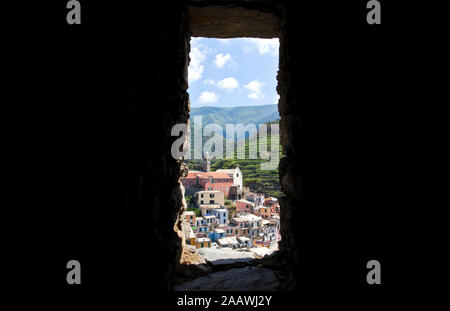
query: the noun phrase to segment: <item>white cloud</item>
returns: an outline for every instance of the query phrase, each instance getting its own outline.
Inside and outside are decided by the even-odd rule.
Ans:
[[[217,87],[221,88],[219,89],[232,90],[239,87],[239,84],[237,80],[233,77],[230,77],[226,78],[217,82]]]
[[[204,38],[201,37],[191,37],[191,38],[190,42],[191,46],[196,44]]]
[[[219,68],[223,68],[226,63],[230,61],[231,61],[231,56],[228,54],[217,54],[214,61],[215,65]]]
[[[269,39],[250,38],[246,39],[248,40],[256,45],[260,54],[264,54],[270,52],[273,54],[278,54],[279,48],[279,38]],[[249,50],[244,47],[244,51],[248,52]]]
[[[205,104],[209,103],[213,103],[217,102],[219,97],[213,92],[203,91],[205,92],[202,92],[198,100],[199,102],[200,103]]]
[[[249,98],[254,99],[259,99],[264,97],[264,94],[262,90],[266,83],[260,82],[258,80],[254,80],[243,86],[252,92],[248,95]]]
[[[211,79],[207,79],[203,81],[204,84],[208,84],[213,85],[215,84],[215,80]]]
[[[218,39],[219,42],[224,44],[228,44],[230,41],[230,39],[228,38],[224,38],[222,39]]]
[[[195,44],[191,43],[191,50],[189,55],[190,57],[190,62],[188,70],[188,77],[189,83],[193,82],[201,78],[203,73],[204,67],[202,63],[206,58],[206,56]]]
[[[274,104],[278,104],[280,96],[278,95],[280,94],[276,94],[274,97]]]

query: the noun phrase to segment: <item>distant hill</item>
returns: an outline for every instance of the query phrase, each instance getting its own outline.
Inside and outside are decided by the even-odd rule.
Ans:
[[[221,126],[224,131],[226,130],[225,124],[229,123],[234,124],[242,124],[245,126],[250,123],[254,123],[257,126],[264,123],[277,123],[280,118],[277,105],[264,105],[262,106],[250,106],[223,108],[224,107],[209,107],[191,108],[190,118],[192,126],[194,116],[202,115],[202,123],[203,127],[208,124],[216,123]],[[242,171],[244,185],[250,187],[251,190],[270,196],[278,197],[281,193],[281,188],[277,169],[271,170],[260,170],[260,164],[268,160],[259,159],[248,159],[249,141],[248,137],[245,142],[245,159],[237,159],[238,151],[236,149],[234,159],[213,159],[211,165],[212,172],[218,169],[235,168],[237,165]],[[202,160],[190,160],[186,162],[191,170],[202,170]],[[268,128],[268,144],[270,146],[270,132]],[[203,143],[210,138],[206,137],[202,138]],[[245,137],[236,137],[239,140]],[[193,135],[193,131],[191,127],[191,135]],[[279,151],[281,158],[281,148]],[[257,146],[260,143],[256,142]],[[224,144],[224,151],[226,149]]]
[[[246,139],[244,153],[238,151],[235,142],[235,157],[232,159],[213,159],[211,162],[211,170],[214,171],[218,169],[230,169],[238,167],[242,170],[244,185],[248,187],[253,191],[264,194],[267,196],[279,197],[281,194],[281,187],[279,181],[278,169],[266,170],[261,170],[260,164],[269,161],[259,158],[259,141],[255,141],[258,159],[249,159],[249,144],[252,139]],[[185,160],[190,170],[203,170],[202,160]],[[271,149],[271,134],[269,130],[265,139],[267,139],[268,148]],[[283,157],[281,147],[279,145],[279,155],[281,159]],[[244,159],[238,159],[238,157],[244,157]],[[269,123],[279,123],[275,121]]]
[[[214,123],[220,125],[225,132],[226,123],[235,124],[242,124],[245,126],[250,123],[254,123],[256,125],[276,120],[280,118],[277,104],[271,105],[248,106],[234,107],[205,107],[191,108],[190,117],[192,125],[194,116],[202,116],[203,127],[208,124],[212,124]]]

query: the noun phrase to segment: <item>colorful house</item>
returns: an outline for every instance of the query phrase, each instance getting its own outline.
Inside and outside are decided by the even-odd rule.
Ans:
[[[193,231],[191,230],[189,233],[188,238],[186,242],[187,244],[191,245],[195,245],[196,236],[195,235]]]
[[[214,242],[218,241],[218,239],[221,239],[225,237],[225,231],[222,229],[213,229],[215,230],[209,233],[209,238]]]
[[[210,191],[199,191],[195,194],[196,196],[198,206],[199,205],[219,205],[223,206],[224,205],[224,201],[225,193],[221,191],[216,191],[212,190]]]
[[[259,208],[259,212],[260,216],[264,219],[270,219],[272,214],[272,208],[267,206],[264,206]]]
[[[246,213],[250,213],[255,207],[254,203],[251,202],[246,200],[241,199],[236,201],[236,212],[240,213],[244,212]]]
[[[195,240],[196,248],[207,248],[211,247],[211,241],[210,239],[205,237],[206,238],[198,238]]]
[[[214,215],[205,215],[207,216],[203,216],[205,223],[206,226],[209,226],[216,223],[217,219],[216,221],[216,216]]]
[[[237,241],[236,237],[226,237],[224,238],[218,239],[218,241],[217,242],[220,247],[224,247],[237,248],[241,247],[241,244]]]
[[[243,184],[243,176],[241,170],[238,168],[240,167],[237,167],[233,169],[220,169],[216,170],[216,172],[221,173],[226,173],[229,177],[233,178],[233,185],[236,185],[238,190],[242,190]]]
[[[218,224],[227,224],[228,222],[228,218],[229,212],[227,209],[223,208],[224,209],[216,209],[215,212],[214,211],[217,221]]]
[[[209,204],[207,205],[199,205],[199,209],[201,210],[202,217],[209,215],[214,215],[217,213],[215,212],[217,209],[221,209],[221,206],[217,204]]]
[[[195,219],[195,212],[191,211],[187,211],[183,213],[185,214],[184,215],[186,220],[191,226],[194,225]]]
[[[183,178],[182,183],[185,189],[185,195],[192,195],[199,191],[206,191],[211,190],[224,192],[226,197],[228,197],[230,186],[234,185],[233,177],[230,177],[228,174],[219,172],[209,172],[189,171],[187,177]]]

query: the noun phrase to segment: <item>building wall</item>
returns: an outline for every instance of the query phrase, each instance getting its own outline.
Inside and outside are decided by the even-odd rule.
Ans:
[[[272,212],[272,208],[270,207],[262,207],[258,210],[260,211],[260,216],[265,219],[270,219]]]
[[[218,210],[216,210],[216,217],[218,221],[219,224],[226,224],[228,221],[228,215],[229,213],[227,209],[224,209],[224,211]]]
[[[218,204],[222,206],[224,206],[225,200],[224,202],[225,194],[226,193],[219,191],[221,192],[205,191],[201,191],[196,194],[197,198],[197,204],[199,205],[206,204],[204,205],[211,204]],[[203,199],[202,197],[203,194]]]
[[[207,248],[211,247],[211,241],[201,242],[197,241],[195,242],[196,248]]]
[[[241,170],[237,167],[236,170],[233,175],[233,180],[234,184],[239,186],[239,190],[240,188],[242,191],[243,184],[243,178]]]
[[[241,200],[237,200],[236,203],[236,211],[239,212],[247,212],[249,213],[252,209],[254,207],[253,203],[250,203],[244,202]]]
[[[79,219],[92,219],[92,210],[98,211],[91,223],[83,227],[86,232],[92,233],[87,241],[81,241],[75,233],[66,237],[68,246],[67,253],[86,253],[85,262],[92,258],[91,271],[97,271],[90,279],[90,286],[110,284],[132,284],[152,290],[171,290],[173,286],[175,268],[181,254],[181,217],[184,207],[180,179],[188,173],[185,166],[171,155],[171,146],[177,137],[170,136],[172,126],[189,120],[189,104],[187,70],[190,46],[189,39],[192,32],[189,28],[185,0],[145,2],[139,6],[123,3],[117,9],[113,6],[100,7],[98,11],[113,10],[114,15],[102,14],[98,21],[91,20],[92,46],[73,59],[84,59],[96,68],[90,67],[79,60],[72,69],[83,75],[83,79],[64,80],[64,84],[77,86],[77,93],[61,83],[56,85],[62,89],[60,100],[67,100],[67,93],[74,93],[70,103],[66,103],[67,115],[74,114],[78,110],[89,135],[76,138],[83,142],[81,150],[88,144],[91,157],[78,160],[80,171],[65,172],[69,176],[80,174],[78,180],[89,181],[89,191],[99,193],[95,200],[88,200],[77,194],[70,197],[80,197],[80,203],[93,202],[84,210],[78,205]],[[307,18],[309,12],[296,10],[291,1],[283,17],[281,31],[264,35],[271,38],[280,33],[280,63],[278,82],[281,138],[286,156],[280,161],[280,179],[285,195],[280,199],[282,242],[279,249],[286,267],[291,269],[290,288],[295,285],[296,280],[301,280],[302,242],[306,235],[304,211],[316,205],[304,201],[303,178],[310,164],[304,156],[305,150],[310,150],[304,141],[305,108],[316,105],[318,101],[312,102],[303,96],[308,90],[315,96],[322,94],[308,79],[323,87],[324,71],[315,74],[318,65],[323,71],[324,66],[314,61],[314,70],[307,65],[311,58],[304,56],[305,51],[313,49],[304,36],[293,30]],[[236,23],[228,27],[218,29],[220,35],[236,29],[243,33],[250,31],[260,38],[268,22],[251,29]],[[254,15],[261,16],[263,12],[257,6],[285,5],[286,1],[261,1],[253,5],[256,9]],[[90,240],[102,243],[101,254],[97,243],[89,249],[82,245]],[[110,270],[124,266],[123,274],[110,276]],[[82,40],[67,44],[67,51],[72,52]],[[106,132],[111,135],[102,140],[103,151],[95,147]],[[132,224],[129,230],[121,230],[117,223]],[[328,48],[322,62],[329,64],[326,60],[330,53]],[[121,184],[111,184],[118,174]],[[111,22],[110,16],[120,16],[117,22]],[[106,227],[99,230],[98,223],[104,223]],[[325,42],[324,38],[319,37],[316,42]],[[233,6],[239,6],[240,1],[234,1]],[[111,202],[105,202],[105,198],[111,196]],[[147,247],[151,236],[152,248]],[[158,249],[158,256],[154,256],[154,249]],[[124,53],[116,52],[122,46]],[[108,149],[103,145],[112,142]],[[74,217],[72,210],[67,218]],[[109,259],[111,266],[104,266]],[[131,211],[124,216],[123,210]],[[115,156],[109,164],[105,162]],[[102,230],[102,236],[95,235]]]
[[[195,177],[197,178],[184,178],[182,181],[183,186],[187,189],[187,193],[190,193],[203,190],[204,191],[211,190],[224,192],[226,197],[227,197],[231,186],[233,185],[233,178],[225,178],[213,179],[213,182],[211,182],[211,179],[201,178]]]
[[[142,1],[139,5],[126,1],[117,6],[90,1],[89,23],[79,26],[61,27],[67,36],[58,36],[56,49],[47,55],[70,55],[70,68],[60,65],[43,79],[52,91],[46,92],[46,105],[36,105],[49,115],[59,115],[48,126],[51,139],[42,150],[52,150],[50,146],[55,146],[58,156],[26,155],[25,163],[35,159],[48,173],[52,166],[57,167],[50,178],[55,181],[43,189],[53,189],[52,201],[55,207],[47,216],[63,215],[62,221],[54,222],[55,231],[64,236],[66,246],[54,243],[46,253],[39,242],[39,252],[51,254],[55,244],[62,248],[61,260],[51,266],[62,267],[72,255],[83,254],[83,260],[91,272],[88,283],[90,287],[129,284],[152,291],[172,289],[175,268],[181,253],[180,216],[184,208],[180,181],[187,169],[180,160],[171,158],[171,145],[177,139],[170,134],[173,125],[187,122],[189,114],[187,67],[189,60],[189,36],[195,34],[186,6],[194,1]],[[205,15],[204,35],[212,37],[234,37],[237,33],[269,38],[280,36],[280,60],[278,83],[281,140],[284,155],[279,165],[279,177],[283,192],[280,198],[282,239],[278,256],[286,269],[288,288],[297,288],[300,282],[309,286],[326,284],[330,279],[345,279],[328,274],[348,271],[348,263],[337,258],[349,259],[352,249],[339,249],[354,235],[338,234],[345,231],[345,221],[357,214],[379,221],[381,206],[391,207],[384,195],[396,189],[386,169],[394,158],[386,156],[382,146],[391,146],[389,123],[396,124],[402,119],[394,108],[407,92],[397,83],[407,77],[399,72],[415,65],[402,66],[402,60],[411,53],[386,37],[365,36],[356,31],[354,20],[364,20],[363,11],[351,10],[351,19],[332,10],[351,1],[227,1],[241,11],[248,7],[247,14],[260,17],[268,12],[281,21],[281,28],[269,34],[265,33],[267,22],[251,29],[239,15],[232,16],[236,22],[225,27],[207,20],[209,15]],[[378,232],[368,233],[371,228],[363,221],[360,230],[368,235],[366,254],[377,254]],[[372,201],[373,208],[363,208],[360,203],[367,198],[386,201]],[[398,63],[390,69],[381,61],[387,56]],[[220,7],[225,1],[211,1],[199,5]],[[391,89],[389,102],[376,94]],[[403,32],[394,33],[398,42],[404,42]],[[87,238],[81,238],[79,230],[70,230],[81,226]],[[357,91],[371,90],[371,86],[377,86],[369,95]],[[386,154],[395,155],[395,144]],[[334,235],[327,234],[331,228],[337,229]],[[65,139],[57,140],[54,134],[60,134]],[[392,43],[389,49],[379,43]],[[359,121],[351,120],[356,112]],[[370,26],[371,35],[378,31]],[[357,133],[369,133],[364,138]]]
[[[196,217],[194,213],[194,215],[190,215],[186,214],[185,217],[186,221],[190,223],[191,225],[194,224],[195,218]]]

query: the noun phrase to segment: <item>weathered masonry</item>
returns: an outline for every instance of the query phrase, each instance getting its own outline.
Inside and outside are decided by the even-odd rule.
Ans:
[[[175,138],[170,136],[171,127],[176,123],[187,122],[189,115],[189,107],[187,73],[190,36],[203,37],[226,38],[241,37],[280,38],[280,60],[278,77],[279,109],[281,117],[281,141],[286,157],[280,162],[280,180],[285,195],[281,198],[281,234],[283,238],[278,256],[290,271],[291,279],[286,281],[286,288],[293,288],[295,284],[296,269],[300,266],[301,250],[301,235],[299,231],[301,218],[302,183],[301,164],[292,160],[302,148],[302,126],[301,103],[298,99],[298,74],[293,61],[294,48],[290,47],[289,16],[286,12],[286,5],[281,1],[171,1],[170,9],[161,3],[157,14],[164,14],[165,18],[159,19],[158,30],[154,35],[148,34],[153,44],[161,47],[156,60],[150,56],[133,69],[137,72],[131,79],[138,79],[131,85],[127,116],[133,126],[127,134],[132,138],[129,154],[122,167],[122,187],[123,201],[128,209],[136,210],[150,224],[141,223],[142,236],[138,238],[144,242],[144,236],[152,236],[152,248],[159,250],[160,255],[158,259],[152,258],[153,265],[144,269],[142,277],[149,276],[146,286],[170,289],[173,281],[174,269],[180,255],[181,248],[180,229],[180,216],[183,210],[182,195],[179,185],[180,179],[187,172],[181,162],[173,159],[170,153],[171,144]],[[149,131],[158,133],[151,138],[159,148],[149,150],[136,146],[140,136],[144,141]],[[151,103],[165,103],[156,118],[151,112]],[[140,254],[139,262],[145,263],[146,252]],[[146,21],[142,20],[136,24],[144,28]],[[146,51],[146,47],[138,46]],[[145,54],[142,50],[138,55]]]
[[[182,194],[179,186],[180,178],[186,174],[186,170],[182,163],[171,158],[170,151],[171,144],[175,138],[170,136],[171,127],[176,123],[187,122],[189,115],[189,103],[187,89],[187,73],[190,36],[203,37],[226,38],[241,37],[280,38],[280,60],[278,77],[279,107],[281,118],[281,141],[286,157],[280,162],[280,179],[284,194],[280,201],[281,205],[281,234],[283,238],[279,251],[280,261],[286,263],[292,279],[286,281],[286,288],[294,288],[296,268],[300,266],[301,250],[301,233],[295,229],[300,228],[302,191],[301,172],[302,163],[296,163],[292,160],[302,148],[302,124],[301,103],[298,98],[297,73],[293,59],[296,50],[290,46],[289,19],[284,1],[172,1],[170,8],[166,8],[161,4],[160,13],[168,16],[164,19],[159,19],[159,31],[156,37],[152,37],[152,43],[164,47],[156,62],[150,57],[135,70],[140,73],[137,77],[146,79],[132,86],[131,96],[128,101],[131,108],[129,118],[133,120],[134,127],[156,132],[158,149],[135,151],[124,164],[122,181],[124,201],[128,208],[138,210],[146,206],[152,210],[143,212],[148,214],[147,220],[151,222],[147,227],[149,236],[154,236],[152,248],[157,249],[161,256],[149,270],[148,274],[153,276],[150,285],[160,288],[171,288],[174,269],[181,252],[180,227],[180,216],[183,209]],[[150,102],[165,103],[157,118],[152,118]],[[134,141],[145,134],[133,132]],[[143,74],[151,71],[153,76]]]
[[[152,290],[173,290],[176,266],[181,254],[180,216],[184,208],[180,180],[187,172],[181,161],[171,158],[171,147],[176,138],[170,135],[173,124],[188,122],[189,117],[188,74],[190,38],[194,36],[229,38],[244,36],[280,39],[278,83],[281,143],[284,155],[278,168],[283,194],[281,198],[281,241],[275,264],[286,270],[282,288],[287,289],[309,288],[334,280],[350,280],[354,283],[365,281],[364,266],[361,274],[357,267],[363,263],[353,261],[356,243],[349,243],[357,236],[369,237],[368,250],[372,251],[377,237],[369,225],[349,221],[354,215],[375,217],[366,205],[389,206],[382,198],[386,181],[386,159],[377,154],[390,133],[378,123],[393,105],[374,92],[365,93],[373,86],[382,91],[392,90],[400,73],[377,79],[381,73],[393,70],[375,57],[365,55],[394,55],[397,65],[404,56],[382,48],[380,36],[371,36],[371,41],[365,39],[355,26],[360,18],[366,26],[364,10],[356,13],[346,1],[233,0],[172,0],[168,1],[122,1],[121,6],[94,4],[83,6],[82,25],[67,25],[63,13],[64,36],[50,37],[55,49],[48,52],[55,66],[44,68],[50,78],[43,89],[54,106],[47,110],[57,114],[46,136],[50,138],[51,155],[38,163],[46,172],[37,176],[51,176],[52,184],[44,187],[52,192],[52,211],[38,209],[48,219],[58,216],[51,233],[43,240],[51,241],[49,248],[61,250],[61,257],[48,260],[49,269],[65,265],[71,258],[79,260],[83,268],[83,286],[100,287],[134,287]],[[337,6],[350,9],[347,16],[333,14]],[[64,245],[52,239],[56,232],[65,240]],[[60,274],[55,272],[56,283]]]

